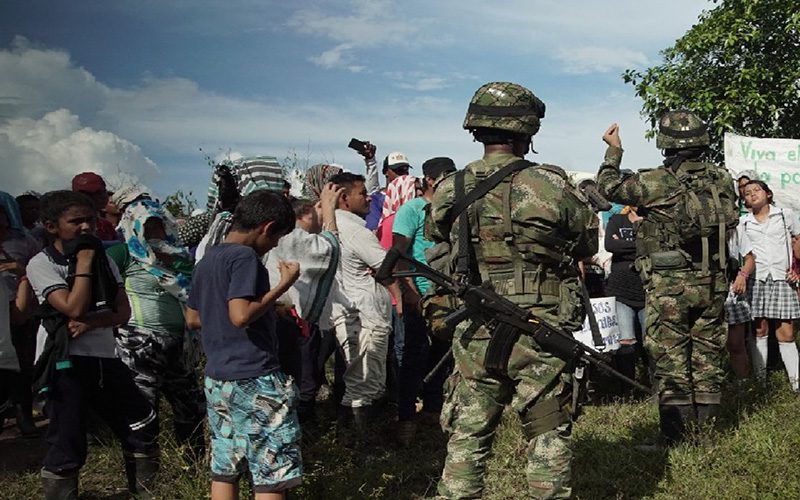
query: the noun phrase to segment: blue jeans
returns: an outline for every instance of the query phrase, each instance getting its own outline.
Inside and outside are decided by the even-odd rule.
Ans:
[[[645,330],[645,307],[635,308],[627,305],[617,300],[616,303],[616,311],[621,341],[632,340],[636,341],[636,324],[638,320],[639,330],[643,337]]]

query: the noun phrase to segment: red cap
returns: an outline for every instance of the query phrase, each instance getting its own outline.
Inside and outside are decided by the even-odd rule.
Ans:
[[[72,179],[72,190],[89,193],[93,193],[106,190],[106,184],[101,176],[93,172],[85,172],[77,175]]]

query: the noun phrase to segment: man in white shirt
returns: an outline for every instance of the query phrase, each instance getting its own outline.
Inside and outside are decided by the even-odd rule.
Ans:
[[[358,431],[365,430],[370,416],[372,405],[385,394],[386,362],[390,333],[392,328],[391,297],[386,288],[375,280],[373,275],[384,259],[386,253],[373,233],[365,227],[364,217],[369,213],[370,198],[367,193],[364,176],[345,172],[334,176],[330,181],[344,188],[336,212],[336,223],[339,233],[341,248],[340,265],[336,276],[340,293],[349,300],[334,300],[332,318],[338,341],[343,350],[347,366],[344,377],[345,393],[341,403],[344,409],[351,408]],[[398,313],[402,314],[399,285],[394,283],[388,287],[398,300]]]

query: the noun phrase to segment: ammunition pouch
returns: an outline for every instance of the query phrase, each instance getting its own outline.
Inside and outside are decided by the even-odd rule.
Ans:
[[[520,330],[507,324],[500,323],[493,329],[491,338],[488,345],[485,356],[484,365],[487,371],[496,376],[506,376],[510,357],[514,346],[521,334]]]
[[[556,398],[551,397],[537,403],[521,415],[523,431],[526,437],[530,440],[545,433],[553,430],[570,421],[570,417],[567,411],[562,407]]]
[[[425,295],[422,299],[422,315],[428,326],[432,335],[437,338],[446,342],[451,342],[457,325],[459,323],[457,315],[459,310],[460,302],[453,294],[442,294],[437,293]]]

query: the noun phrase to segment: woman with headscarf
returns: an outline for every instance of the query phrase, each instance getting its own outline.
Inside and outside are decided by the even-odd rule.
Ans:
[[[240,198],[256,191],[265,190],[281,191],[284,183],[280,165],[271,157],[242,158],[231,164],[220,164],[215,166],[211,184],[209,188],[207,210],[213,217],[206,234],[199,244],[195,254],[196,263],[201,260],[207,249],[218,244],[224,239],[231,227],[233,213]]]
[[[202,419],[205,414],[204,395],[198,384],[198,374],[185,348],[191,341],[190,333],[186,331],[183,310],[191,284],[192,262],[187,249],[180,244],[172,216],[161,204],[150,200],[138,200],[127,206],[118,227],[125,241],[107,251],[120,270],[131,305],[132,314],[128,324],[120,328],[117,340],[120,357],[133,373],[135,382],[154,407],[158,408],[159,395],[163,393],[173,409],[173,419],[176,437],[183,442],[189,441],[197,450],[203,447]]]
[[[331,178],[343,171],[341,166],[334,164],[316,164],[309,168],[306,173],[306,180],[304,188],[304,194],[307,199],[315,203],[319,201],[322,191]]]

